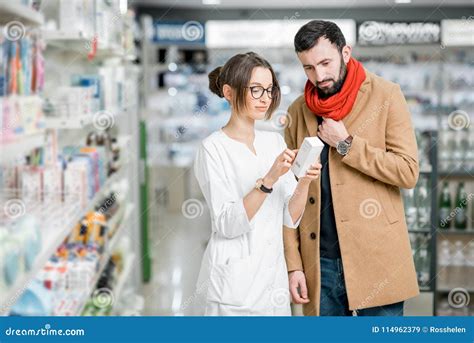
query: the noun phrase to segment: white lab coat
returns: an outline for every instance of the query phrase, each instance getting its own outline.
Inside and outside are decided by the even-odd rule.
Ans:
[[[222,316],[226,315],[291,316],[287,271],[284,255],[282,224],[295,229],[299,224],[301,217],[294,224],[288,210],[288,203],[297,185],[295,178],[291,171],[282,176],[275,185],[254,217],[249,221],[243,203],[243,197],[253,189],[257,179],[262,178],[270,169],[276,158],[286,147],[283,137],[279,133],[256,130],[254,144],[256,155],[244,144],[232,139],[220,130],[207,137],[202,143],[197,154],[194,167],[195,174],[210,210],[212,226],[212,233],[203,259],[195,293],[193,297],[193,314]]]

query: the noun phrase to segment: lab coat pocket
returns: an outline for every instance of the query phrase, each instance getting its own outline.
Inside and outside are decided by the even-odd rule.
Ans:
[[[216,264],[211,266],[210,283],[208,291],[208,300],[227,305],[238,306],[243,306],[249,293],[254,276],[251,266],[250,257],[240,259],[230,259],[227,264]]]

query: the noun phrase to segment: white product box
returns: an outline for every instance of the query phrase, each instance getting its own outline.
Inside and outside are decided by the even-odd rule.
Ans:
[[[312,164],[316,163],[320,154],[324,147],[324,143],[317,137],[306,137],[303,142],[299,150],[295,160],[291,168],[296,177],[303,177]]]
[[[22,200],[26,203],[36,203],[41,201],[42,181],[42,173],[40,169],[36,167],[24,166],[21,171],[20,175],[22,187]]]
[[[48,166],[43,169],[43,201],[46,203],[60,203],[62,200],[62,172],[60,168],[56,166]]]
[[[70,203],[76,201],[78,196],[80,204],[84,209],[88,201],[88,190],[89,188],[87,176],[88,174],[88,169],[86,164],[82,161],[72,161],[64,171],[64,194],[65,202]]]

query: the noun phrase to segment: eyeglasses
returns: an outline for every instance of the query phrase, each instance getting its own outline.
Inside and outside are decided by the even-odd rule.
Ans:
[[[260,86],[252,86],[250,87],[245,87],[250,89],[250,92],[253,98],[256,99],[260,99],[263,95],[265,91],[267,92],[267,96],[271,99],[275,96],[278,89],[278,87],[273,86],[266,89],[264,87]]]

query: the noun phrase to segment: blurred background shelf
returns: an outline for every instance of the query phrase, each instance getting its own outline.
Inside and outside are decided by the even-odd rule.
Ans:
[[[36,133],[23,135],[18,136],[8,142],[0,143],[1,161],[9,161],[23,156],[31,152],[33,149],[41,147],[45,144],[45,133],[43,130]]]
[[[13,21],[18,21],[25,25],[34,25],[36,26],[44,24],[44,18],[42,14],[34,9],[14,1],[2,1],[0,8],[0,25],[5,25]]]

